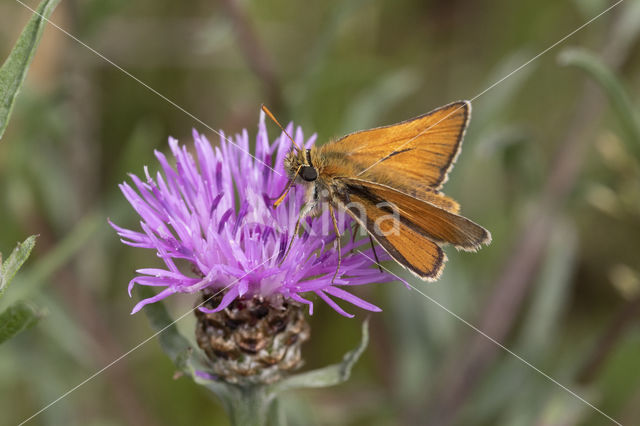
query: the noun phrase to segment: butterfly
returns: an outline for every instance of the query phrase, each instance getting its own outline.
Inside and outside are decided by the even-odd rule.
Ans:
[[[301,218],[317,212],[321,205],[327,204],[337,237],[339,261],[341,257],[340,234],[335,214],[337,210],[345,211],[370,235],[395,261],[423,280],[434,281],[439,278],[447,258],[442,246],[450,244],[460,250],[475,251],[492,241],[488,230],[459,214],[460,204],[440,191],[461,150],[462,139],[470,119],[471,105],[469,101],[459,101],[441,107],[420,116],[392,125],[355,132],[321,146],[304,149],[297,145],[267,108],[263,105],[262,110],[278,125],[295,145],[285,158],[284,166],[290,180],[275,204],[276,208],[284,200],[293,184],[306,187],[306,199],[291,240],[297,235]]]

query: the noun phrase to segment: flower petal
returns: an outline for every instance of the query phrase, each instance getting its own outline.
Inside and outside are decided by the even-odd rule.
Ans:
[[[301,222],[302,236],[290,239],[306,198],[305,188],[294,186],[281,207],[273,209],[273,200],[287,184],[288,179],[283,167],[285,157],[291,150],[291,141],[282,132],[274,141],[270,142],[265,122],[265,115],[261,113],[256,142],[251,143],[246,129],[229,140],[221,131],[219,145],[214,148],[205,136],[193,131],[195,149],[191,150],[173,138],[169,138],[170,156],[156,150],[155,155],[161,170],[153,176],[145,166],[143,178],[131,174],[131,183],[122,183],[119,188],[140,217],[140,230],[131,230],[109,223],[127,245],[153,249],[164,263],[164,267],[140,268],[127,287],[130,294],[135,285],[166,287],[157,295],[139,302],[134,309],[135,313],[145,305],[177,293],[191,293],[209,288],[216,290],[228,286],[220,304],[214,309],[199,308],[204,312],[216,312],[225,308],[236,298],[259,295],[267,297],[276,293],[299,303],[307,304],[312,315],[314,304],[300,294],[313,292],[341,315],[352,317],[332,299],[336,297],[368,311],[380,311],[378,307],[337,286],[355,286],[396,280],[393,276],[372,268],[373,253],[366,238],[347,242],[342,249],[344,254],[338,277],[332,280],[339,261],[329,215],[326,210],[318,217],[307,217]],[[285,127],[299,146],[311,148],[317,136],[305,139],[301,128],[290,123]],[[341,233],[351,232],[352,219],[339,210],[338,227]],[[256,148],[254,158],[248,151],[253,144]],[[382,253],[380,259],[390,259],[386,253]]]

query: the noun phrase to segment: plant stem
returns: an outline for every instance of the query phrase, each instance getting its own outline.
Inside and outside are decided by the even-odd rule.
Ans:
[[[236,395],[229,399],[227,406],[229,416],[232,425],[237,426],[267,426],[267,420],[270,406],[275,400],[274,396],[268,392],[266,387],[261,385],[250,385],[248,386],[239,386],[235,387]]]

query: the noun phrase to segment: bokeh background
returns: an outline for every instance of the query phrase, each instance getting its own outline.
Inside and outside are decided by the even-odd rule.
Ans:
[[[491,89],[483,91],[614,3],[604,0],[393,1],[389,0],[264,1],[63,0],[52,17],[53,21],[209,125],[231,134],[244,128],[256,131],[260,103],[269,105],[282,122],[292,120],[323,141],[351,131],[404,120],[455,100],[473,98],[473,115],[460,158],[444,190],[462,204],[464,214],[491,230],[494,243],[475,254],[447,251],[450,260],[438,283],[413,282],[433,300],[395,283],[360,289],[360,294],[384,309],[371,317],[371,344],[346,385],[289,394],[283,402],[291,425],[603,425],[611,421],[464,323],[469,322],[624,425],[640,424],[640,148],[637,94],[640,90],[640,2],[627,0]],[[131,172],[141,174],[144,164],[156,168],[152,149],[166,150],[169,134],[187,142],[193,127],[217,140],[205,127],[55,28],[47,27],[7,131],[0,144],[0,249],[5,255],[28,235],[39,234],[36,249],[1,303],[26,298],[48,313],[36,326],[0,347],[0,424],[20,422],[152,334],[145,314],[128,315],[135,302],[125,290],[136,269],[159,263],[153,253],[121,245],[106,219],[134,229],[139,220],[116,187]],[[228,425],[224,411],[212,394],[185,378],[173,380],[174,367],[154,339],[35,418],[31,425]],[[358,342],[363,311],[354,319],[343,318],[321,303],[311,319],[312,339],[305,347],[306,369],[336,362]],[[0,3],[0,57],[5,58],[31,13],[16,1]],[[194,298],[178,295],[168,305],[176,316],[193,306]],[[178,323],[184,334],[193,336],[193,317]]]

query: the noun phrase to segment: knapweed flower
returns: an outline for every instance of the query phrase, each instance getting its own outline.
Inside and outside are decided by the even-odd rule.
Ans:
[[[125,244],[155,250],[166,267],[140,269],[129,285],[129,294],[134,284],[161,288],[156,296],[142,300],[133,309],[134,314],[144,306],[177,293],[205,292],[209,294],[223,293],[216,306],[200,306],[200,312],[207,313],[221,311],[236,301],[259,297],[265,300],[293,301],[308,305],[312,315],[313,304],[308,295],[316,295],[343,316],[353,317],[335,302],[341,300],[370,311],[381,311],[378,307],[356,296],[346,289],[359,285],[393,280],[393,276],[381,272],[372,265],[373,253],[367,238],[347,243],[342,249],[343,256],[338,276],[332,281],[339,260],[335,244],[336,237],[327,210],[315,218],[306,218],[301,236],[294,239],[289,254],[285,254],[303,203],[303,189],[294,187],[281,207],[273,208],[273,201],[288,183],[282,161],[291,148],[291,142],[283,135],[270,143],[262,114],[258,128],[255,155],[250,154],[250,141],[246,130],[229,140],[222,134],[217,148],[195,130],[193,152],[173,138],[168,139],[173,159],[169,160],[161,151],[155,153],[162,169],[154,178],[145,167],[145,179],[131,175],[132,185],[123,182],[119,187],[141,218],[141,232],[125,229],[112,224]],[[297,143],[308,148],[315,142],[315,136],[305,140],[301,129],[297,128],[294,136]],[[340,225],[341,233],[350,232],[351,222],[347,217]],[[287,130],[292,134],[293,124]]]

